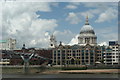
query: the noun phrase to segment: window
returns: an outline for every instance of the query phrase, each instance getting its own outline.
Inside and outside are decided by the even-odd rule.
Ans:
[[[85,61],[88,62],[88,60]]]
[[[58,50],[58,53],[60,53],[60,50]]]
[[[88,50],[86,50],[86,53],[88,53]]]
[[[90,62],[93,62],[93,60],[90,60]]]
[[[85,54],[88,55],[88,53]]]
[[[65,53],[65,50],[62,50],[62,53]]]
[[[67,52],[69,53],[69,49]]]
[[[53,55],[56,56],[56,53]]]
[[[62,57],[62,59],[65,59],[65,57]]]
[[[53,52],[56,53],[56,51]]]
[[[114,48],[116,47],[111,47]]]
[[[84,59],[84,57],[81,58]]]
[[[93,53],[90,53],[91,56],[93,56]]]
[[[60,65],[60,61],[58,61],[58,65]]]
[[[75,56],[75,53],[73,53],[73,56]]]
[[[67,59],[70,59],[68,56]]]
[[[84,56],[84,53],[82,53],[82,56]]]
[[[57,58],[60,59],[60,57]]]
[[[79,50],[76,51],[79,52]]]
[[[89,57],[92,59],[93,59],[93,57]]]
[[[77,62],[80,64],[80,61]]]
[[[113,61],[115,61],[114,58]]]
[[[60,56],[60,53],[58,53],[58,56]]]
[[[84,50],[82,50],[82,53],[84,53]]]
[[[63,58],[65,55],[66,54],[62,54]]]
[[[82,60],[82,63],[84,63],[84,60]]]
[[[73,53],[75,53],[75,50],[73,50]]]
[[[88,59],[88,57],[85,58]]]

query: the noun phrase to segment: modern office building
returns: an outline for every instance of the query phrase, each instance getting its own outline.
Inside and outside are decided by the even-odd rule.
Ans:
[[[118,41],[109,41],[109,47],[105,50],[104,55],[104,64],[109,65],[119,65],[120,63],[119,64],[120,58],[120,53],[119,48],[120,44],[119,46]]]

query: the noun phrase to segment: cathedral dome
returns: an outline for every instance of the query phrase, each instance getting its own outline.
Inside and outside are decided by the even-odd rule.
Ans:
[[[95,34],[94,31],[94,30],[91,25],[85,25],[81,28],[80,33],[80,34],[84,33]]]
[[[90,24],[89,26],[88,17],[87,15],[85,25],[81,28],[80,33],[78,37],[78,44],[83,45],[89,44],[93,46],[97,44],[97,36],[96,36],[93,28]]]
[[[80,33],[81,34],[95,34],[93,27],[91,25],[90,26],[88,22],[88,18],[87,16],[85,25],[81,28]]]

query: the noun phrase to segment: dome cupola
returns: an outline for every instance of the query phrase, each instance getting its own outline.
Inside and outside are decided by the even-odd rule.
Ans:
[[[91,34],[95,34],[94,31],[93,27],[90,25],[89,26],[88,17],[87,15],[85,25],[81,28],[80,33],[80,34],[84,33],[82,34],[86,33]]]
[[[80,33],[78,39],[78,44],[82,45],[89,44],[93,45],[96,44],[96,40],[97,38],[94,31],[93,27],[89,24],[88,20],[88,16],[87,15],[85,25],[81,28]]]

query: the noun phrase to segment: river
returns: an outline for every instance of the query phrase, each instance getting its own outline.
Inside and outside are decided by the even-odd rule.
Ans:
[[[118,74],[33,74],[35,75],[31,74],[27,75],[21,74],[3,74],[2,77],[5,78],[118,78]]]

